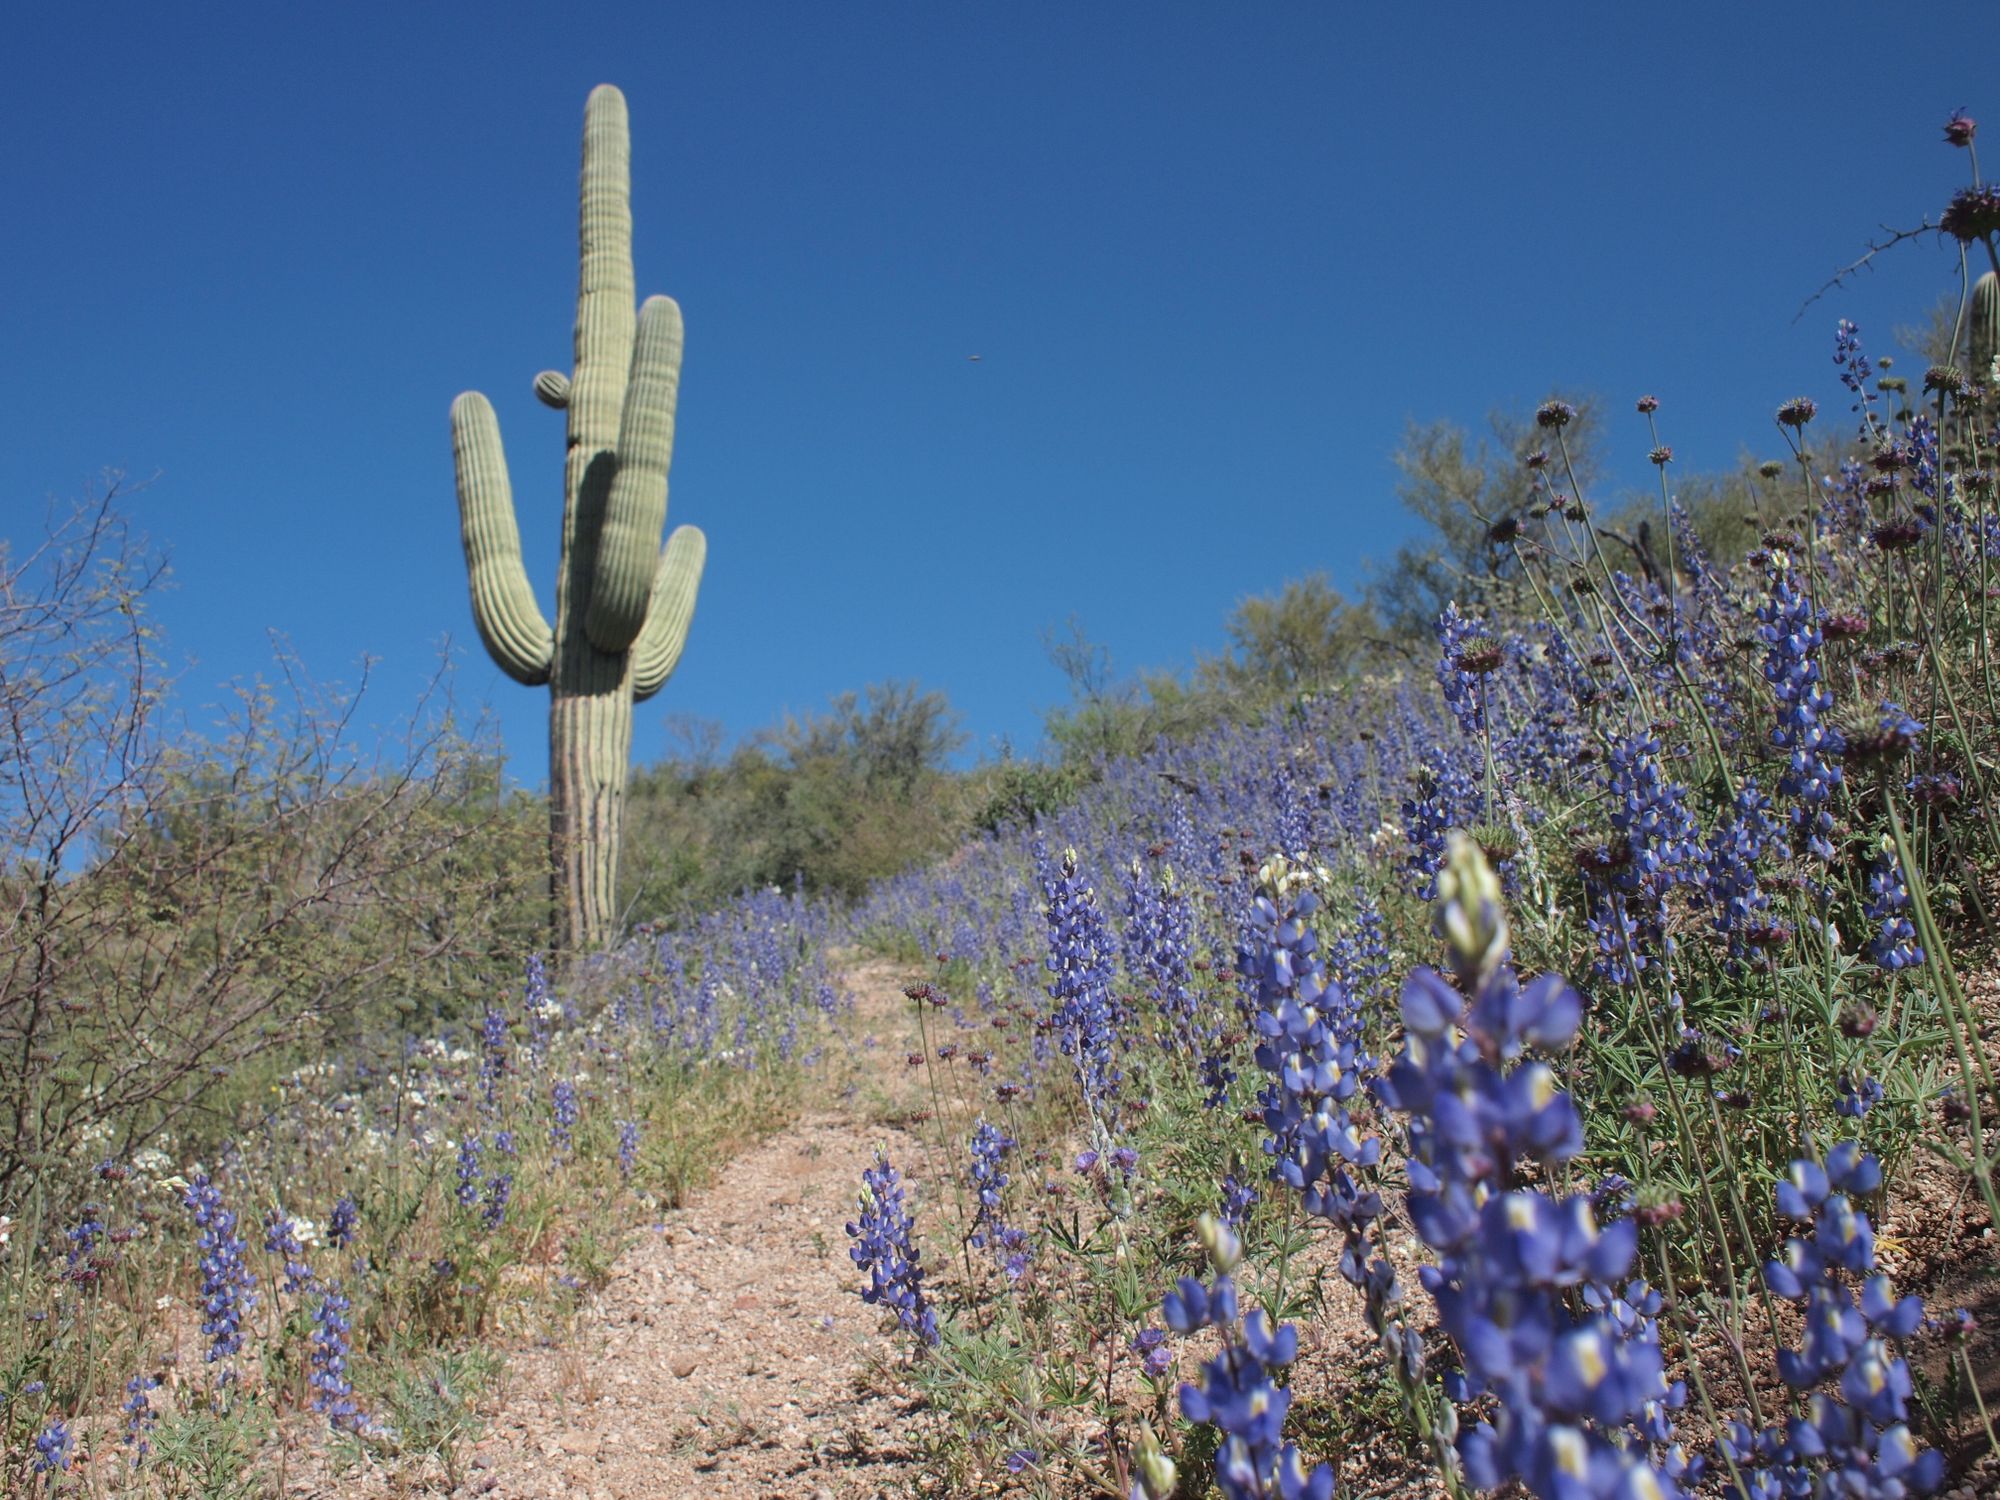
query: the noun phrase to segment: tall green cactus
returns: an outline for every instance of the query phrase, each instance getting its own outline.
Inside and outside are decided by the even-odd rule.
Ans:
[[[2000,274],[1988,270],[1977,279],[1971,296],[1970,327],[1971,379],[1982,386],[1991,380],[1994,360],[2000,356]]]
[[[550,687],[551,888],[559,947],[570,953],[599,947],[616,928],[615,883],[634,705],[658,692],[681,657],[707,550],[702,531],[680,525],[661,548],[683,338],[680,309],[672,299],[655,295],[634,311],[627,108],[619,89],[601,84],[586,105],[580,193],[580,273],[572,377],[544,371],[533,384],[543,404],[568,412],[561,556],[553,627],[542,615],[527,578],[497,418],[485,396],[470,390],[453,401],[451,419],[462,537],[476,626],[494,661],[517,682]]]

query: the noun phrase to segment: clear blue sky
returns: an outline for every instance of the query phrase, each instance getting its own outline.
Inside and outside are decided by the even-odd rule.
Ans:
[[[1404,537],[1389,458],[1405,420],[1524,409],[1553,384],[1606,396],[1629,478],[1644,478],[1645,430],[1628,403],[1650,390],[1683,463],[1716,468],[1773,446],[1770,410],[1800,391],[1837,410],[1830,327],[1850,315],[1879,353],[1945,289],[1952,256],[1915,244],[1795,325],[1798,304],[1882,222],[1914,223],[1963,180],[1938,125],[1959,104],[2000,127],[1991,3],[1931,3],[1903,23],[1878,4],[1564,5],[742,3],[718,5],[41,5],[13,13],[0,63],[0,536],[32,532],[47,496],[76,497],[108,466],[154,481],[135,510],[173,557],[176,587],[159,606],[190,703],[269,662],[267,631],[286,633],[318,677],[350,679],[364,654],[380,658],[373,718],[405,709],[446,635],[461,654],[460,696],[497,710],[518,778],[544,778],[546,696],[500,678],[472,632],[457,535],[446,408],[460,389],[483,388],[500,409],[531,571],[551,608],[563,423],[530,396],[535,371],[567,364],[575,279],[575,186],[582,104],[593,83],[616,81],[631,101],[638,288],[676,296],[689,328],[670,518],[707,529],[710,563],[684,665],[637,721],[635,760],[663,753],[665,714],[683,710],[743,731],[878,678],[913,678],[949,693],[979,748],[1037,742],[1040,711],[1064,696],[1039,636],[1074,613],[1124,668],[1180,665],[1218,646],[1233,602],[1319,568],[1345,586]]]

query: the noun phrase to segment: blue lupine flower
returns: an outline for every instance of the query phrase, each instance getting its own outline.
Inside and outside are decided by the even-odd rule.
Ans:
[[[326,1415],[332,1428],[360,1434],[370,1431],[372,1425],[353,1400],[351,1383],[347,1371],[351,1340],[350,1303],[337,1282],[325,1287],[315,1319],[309,1359],[313,1409]]]
[[[1746,778],[1738,790],[1732,816],[1713,831],[1706,846],[1706,892],[1715,909],[1714,927],[1727,936],[1732,958],[1739,958],[1776,935],[1768,895],[1761,889],[1758,866],[1771,849],[1779,827],[1753,777]]]
[[[1863,415],[1865,426],[1867,410],[1877,399],[1874,387],[1874,365],[1863,350],[1857,325],[1845,318],[1837,322],[1834,356],[1834,362],[1841,367],[1840,381],[1856,398],[1851,410]]]
[[[1249,1183],[1240,1181],[1232,1171],[1224,1176],[1221,1209],[1221,1222],[1240,1237],[1247,1226],[1251,1212],[1261,1195]]]
[[[489,1004],[485,1007],[481,1031],[479,1080],[481,1087],[483,1108],[490,1114],[498,1109],[498,1091],[507,1070],[509,1031],[504,1012],[496,1005]]]
[[[34,1446],[37,1453],[32,1464],[37,1473],[48,1474],[69,1470],[73,1446],[73,1435],[67,1423],[58,1419],[52,1421],[35,1439]]]
[[[470,1210],[478,1205],[482,1192],[481,1163],[483,1144],[477,1132],[467,1132],[459,1144],[456,1166],[457,1185],[455,1192],[456,1200],[461,1207]]]
[[[1315,831],[1317,802],[1310,788],[1287,766],[1281,766],[1271,777],[1271,799],[1277,811],[1272,831],[1278,848],[1296,858],[1308,858],[1318,842]]]
[[[78,1222],[64,1234],[70,1245],[66,1254],[65,1280],[81,1285],[95,1283],[100,1274],[96,1259],[98,1244],[107,1232],[103,1206],[93,1202],[82,1205]]]
[[[1189,1421],[1214,1425],[1221,1439],[1215,1459],[1215,1480],[1224,1500],[1331,1500],[1335,1480],[1331,1468],[1323,1463],[1306,1472],[1296,1446],[1282,1438],[1291,1392],[1273,1376],[1297,1358],[1297,1329],[1285,1323],[1273,1330],[1261,1309],[1239,1316],[1239,1301],[1231,1275],[1241,1254],[1236,1235],[1211,1216],[1203,1215],[1201,1230],[1215,1274],[1210,1284],[1185,1276],[1163,1301],[1161,1314],[1170,1329],[1183,1335],[1212,1327],[1222,1332],[1223,1350],[1202,1365],[1199,1384],[1183,1384],[1178,1391],[1182,1413]]]
[[[1053,1020],[1063,1053],[1070,1057],[1087,1106],[1097,1129],[1103,1131],[1110,1106],[1116,1099],[1122,1075],[1116,1066],[1117,1026],[1111,991],[1113,968],[1109,935],[1090,888],[1079,878],[1075,850],[1066,850],[1059,864],[1052,863],[1039,839],[1034,850],[1045,896],[1049,951],[1044,964],[1052,977],[1047,993],[1054,1003]]]
[[[1636,1225],[1628,1219],[1600,1229],[1587,1196],[1517,1186],[1516,1163],[1526,1157],[1550,1171],[1577,1156],[1584,1146],[1580,1118],[1547,1064],[1527,1055],[1567,1047],[1578,1029],[1583,1005],[1574,990],[1553,974],[1521,986],[1509,962],[1499,882],[1474,844],[1460,834],[1441,880],[1437,923],[1469,1002],[1439,974],[1419,968],[1405,986],[1402,1009],[1407,1039],[1378,1090],[1386,1104],[1408,1116],[1408,1204],[1412,1225],[1439,1257],[1421,1275],[1463,1365],[1451,1385],[1457,1399],[1494,1396],[1491,1413],[1460,1432],[1458,1452],[1473,1486],[1494,1489],[1515,1478],[1540,1497],[1681,1492],[1669,1466],[1655,1461],[1631,1431],[1673,1399],[1659,1345],[1646,1319],[1613,1319],[1607,1289],[1625,1278],[1637,1250]],[[1577,1318],[1564,1300],[1571,1289],[1595,1287],[1598,1310]]]
[[[970,1175],[976,1198],[975,1217],[969,1243],[977,1249],[992,1243],[1012,1281],[1026,1269],[1027,1259],[1021,1252],[1025,1234],[1005,1235],[1003,1194],[1011,1179],[1003,1169],[1004,1158],[1018,1143],[982,1117],[977,1123],[969,1144]]]
[[[336,1201],[329,1219],[327,1236],[329,1243],[337,1248],[345,1248],[352,1242],[358,1223],[358,1207],[351,1196],[344,1195]]]
[[[540,953],[531,953],[527,960],[524,993],[524,1012],[526,1018],[530,1064],[538,1070],[545,1061],[553,1021],[561,1016],[561,1008],[552,998],[544,961]]]
[[[569,1079],[558,1079],[552,1087],[550,1141],[558,1156],[565,1157],[571,1152],[573,1145],[573,1131],[579,1117],[579,1104],[574,1084]]]
[[[1937,425],[1928,413],[1919,413],[1909,422],[1908,439],[1911,454],[1911,481],[1916,490],[1931,500],[1937,499],[1940,467],[1940,445]]]
[[[1351,929],[1343,932],[1330,947],[1327,961],[1333,980],[1350,998],[1358,1012],[1366,1012],[1381,996],[1384,983],[1390,973],[1390,954],[1386,923],[1380,908],[1364,890],[1357,890],[1354,921]]]
[[[499,1229],[504,1222],[515,1175],[510,1168],[504,1168],[487,1178],[481,1221],[484,1228],[490,1232]],[[501,1131],[496,1134],[493,1145],[496,1154],[509,1158],[517,1154],[512,1131]]]
[[[1848,1072],[1841,1072],[1836,1081],[1837,1098],[1835,1104],[1836,1113],[1842,1117],[1858,1119],[1864,1117],[1886,1097],[1884,1086],[1872,1076],[1863,1076],[1857,1081]]]
[[[311,1286],[316,1278],[307,1258],[307,1248],[301,1241],[297,1223],[280,1209],[271,1211],[266,1220],[266,1251],[282,1258],[283,1264],[283,1279],[281,1290],[288,1294],[296,1294]]]
[[[1359,1051],[1359,1015],[1345,993],[1328,979],[1311,922],[1320,902],[1306,875],[1281,856],[1264,865],[1238,958],[1238,972],[1257,987],[1256,1060],[1270,1080],[1260,1097],[1269,1137],[1264,1148],[1273,1158],[1272,1175],[1297,1191],[1307,1212],[1336,1223],[1345,1236],[1339,1269],[1355,1286],[1365,1285],[1367,1264],[1374,1255],[1372,1229],[1381,1212],[1380,1194],[1357,1179],[1356,1171],[1372,1168],[1380,1158],[1380,1138],[1360,1136],[1347,1110],[1371,1061]]]
[[[885,1153],[878,1152],[874,1164],[864,1171],[858,1220],[845,1225],[848,1236],[856,1242],[849,1250],[855,1264],[869,1274],[869,1283],[860,1290],[864,1303],[894,1310],[901,1328],[916,1334],[926,1345],[938,1345],[940,1336],[934,1313],[925,1297],[920,1250],[914,1245],[914,1217],[905,1207],[902,1181]]]
[[[1447,855],[1447,830],[1476,826],[1484,814],[1484,797],[1478,780],[1455,756],[1437,751],[1418,766],[1414,774],[1414,795],[1404,800],[1401,807],[1405,835],[1409,844],[1408,869],[1415,878],[1415,893],[1426,901],[1436,895],[1435,879]]]
[[[1608,754],[1606,788],[1613,838],[1608,845],[1580,856],[1592,905],[1589,923],[1600,953],[1592,970],[1597,978],[1614,985],[1629,985],[1654,960],[1671,952],[1665,909],[1670,891],[1699,881],[1703,859],[1697,824],[1687,804],[1685,788],[1666,777],[1661,741],[1649,734],[1638,734],[1612,744]]]
[[[1800,1347],[1778,1350],[1778,1372],[1788,1385],[1802,1392],[1837,1381],[1839,1396],[1816,1390],[1807,1400],[1807,1416],[1757,1434],[1735,1421],[1723,1437],[1723,1449],[1745,1473],[1750,1494],[1897,1497],[1931,1492],[1942,1478],[1942,1456],[1932,1450],[1918,1450],[1906,1426],[1913,1383],[1906,1362],[1890,1348],[1916,1333],[1925,1319],[1917,1297],[1894,1298],[1887,1276],[1875,1272],[1873,1226],[1852,1199],[1871,1195],[1881,1187],[1881,1166],[1852,1142],[1830,1150],[1824,1164],[1807,1157],[1793,1162],[1776,1189],[1776,1212],[1802,1229],[1764,1269],[1764,1281],[1774,1295],[1805,1304]],[[1860,1282],[1858,1303],[1852,1283]]]
[[[1468,736],[1477,737],[1485,731],[1485,706],[1483,678],[1499,664],[1501,652],[1476,624],[1462,616],[1455,601],[1448,604],[1436,624],[1440,656],[1435,672],[1446,702],[1462,730]]]
[[[1797,844],[1822,861],[1831,861],[1833,819],[1829,804],[1845,779],[1838,761],[1845,747],[1840,730],[1827,720],[1835,701],[1824,683],[1818,656],[1823,640],[1815,605],[1793,582],[1789,560],[1783,552],[1773,551],[1770,564],[1771,598],[1757,609],[1758,636],[1767,648],[1763,671],[1779,703],[1779,718],[1770,735],[1773,746],[1788,753],[1787,766],[1778,783],[1778,794],[1794,803],[1791,816]]]
[[[1165,1346],[1166,1333],[1157,1328],[1144,1328],[1134,1335],[1128,1345],[1130,1352],[1139,1359],[1143,1373],[1150,1378],[1163,1377],[1172,1366],[1174,1358],[1172,1351]]]
[[[622,1177],[629,1182],[637,1164],[641,1133],[639,1121],[627,1119],[618,1122],[619,1135],[618,1139],[617,1162]]]
[[[1163,1048],[1193,1054],[1199,1049],[1200,1039],[1195,1023],[1197,1000],[1192,983],[1192,916],[1185,895],[1176,888],[1169,873],[1155,885],[1136,858],[1130,866],[1123,948],[1126,971],[1137,985],[1143,986],[1162,1022],[1160,1041]]]
[[[131,1462],[134,1467],[140,1466],[150,1450],[149,1434],[160,1418],[152,1406],[149,1394],[158,1388],[159,1382],[155,1376],[134,1374],[126,1384],[127,1396],[121,1407],[125,1420],[121,1443],[132,1449]]]
[[[209,1341],[204,1359],[209,1363],[227,1362],[243,1345],[242,1323],[245,1315],[255,1304],[255,1277],[244,1261],[245,1242],[236,1234],[237,1216],[223,1205],[220,1194],[205,1174],[196,1178],[183,1199],[199,1231],[197,1243],[201,1253],[203,1332]],[[225,1365],[218,1378],[225,1383],[234,1378],[234,1372]]]
[[[1908,916],[1912,902],[1893,840],[1886,834],[1881,840],[1876,859],[1872,862],[1868,879],[1869,899],[1865,913],[1877,930],[1866,947],[1868,958],[1878,967],[1891,972],[1924,964],[1926,957],[1924,948],[1916,942],[1916,928]]]
[[[1698,827],[1687,803],[1685,787],[1667,778],[1662,762],[1663,745],[1655,736],[1642,734],[1613,743],[1607,757],[1610,823],[1629,858],[1617,866],[1616,879],[1623,889],[1659,900],[1667,890],[1692,882],[1701,858]]]

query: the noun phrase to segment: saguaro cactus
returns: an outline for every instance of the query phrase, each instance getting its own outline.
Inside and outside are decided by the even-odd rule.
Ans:
[[[1987,384],[1992,378],[1992,367],[1996,357],[2000,357],[2000,273],[1989,271],[1979,277],[1974,286],[1971,300],[1970,327],[1971,379],[1978,384]]]
[[[543,371],[533,385],[544,404],[568,413],[561,551],[553,626],[542,616],[527,578],[497,419],[489,400],[475,390],[455,398],[451,420],[462,536],[476,626],[496,664],[517,682],[550,688],[551,891],[559,946],[568,952],[598,947],[614,929],[616,872],[634,704],[655,694],[673,671],[685,643],[707,547],[701,530],[680,525],[661,548],[683,338],[680,309],[670,297],[653,296],[634,312],[627,108],[617,87],[594,88],[586,106],[580,193],[580,272],[572,376]]]

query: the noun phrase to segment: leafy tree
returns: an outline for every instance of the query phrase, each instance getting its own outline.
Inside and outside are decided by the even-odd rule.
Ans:
[[[1247,597],[1236,606],[1225,627],[1232,648],[1225,655],[1202,662],[1197,677],[1214,691],[1263,699],[1324,691],[1375,663],[1384,645],[1379,625],[1369,604],[1350,605],[1322,572],[1287,582],[1277,594]]]
[[[1405,508],[1426,525],[1424,536],[1400,548],[1392,561],[1372,578],[1366,599],[1389,631],[1402,639],[1428,639],[1437,617],[1450,600],[1517,602],[1521,592],[1512,545],[1495,541],[1495,527],[1512,527],[1524,548],[1550,543],[1546,519],[1539,515],[1537,480],[1525,461],[1529,454],[1544,453],[1559,482],[1567,484],[1570,472],[1587,493],[1601,478],[1601,422],[1596,401],[1571,397],[1575,416],[1562,435],[1568,461],[1532,420],[1501,413],[1489,416],[1489,436],[1478,440],[1449,420],[1410,425],[1394,458],[1400,472],[1396,495]]]

